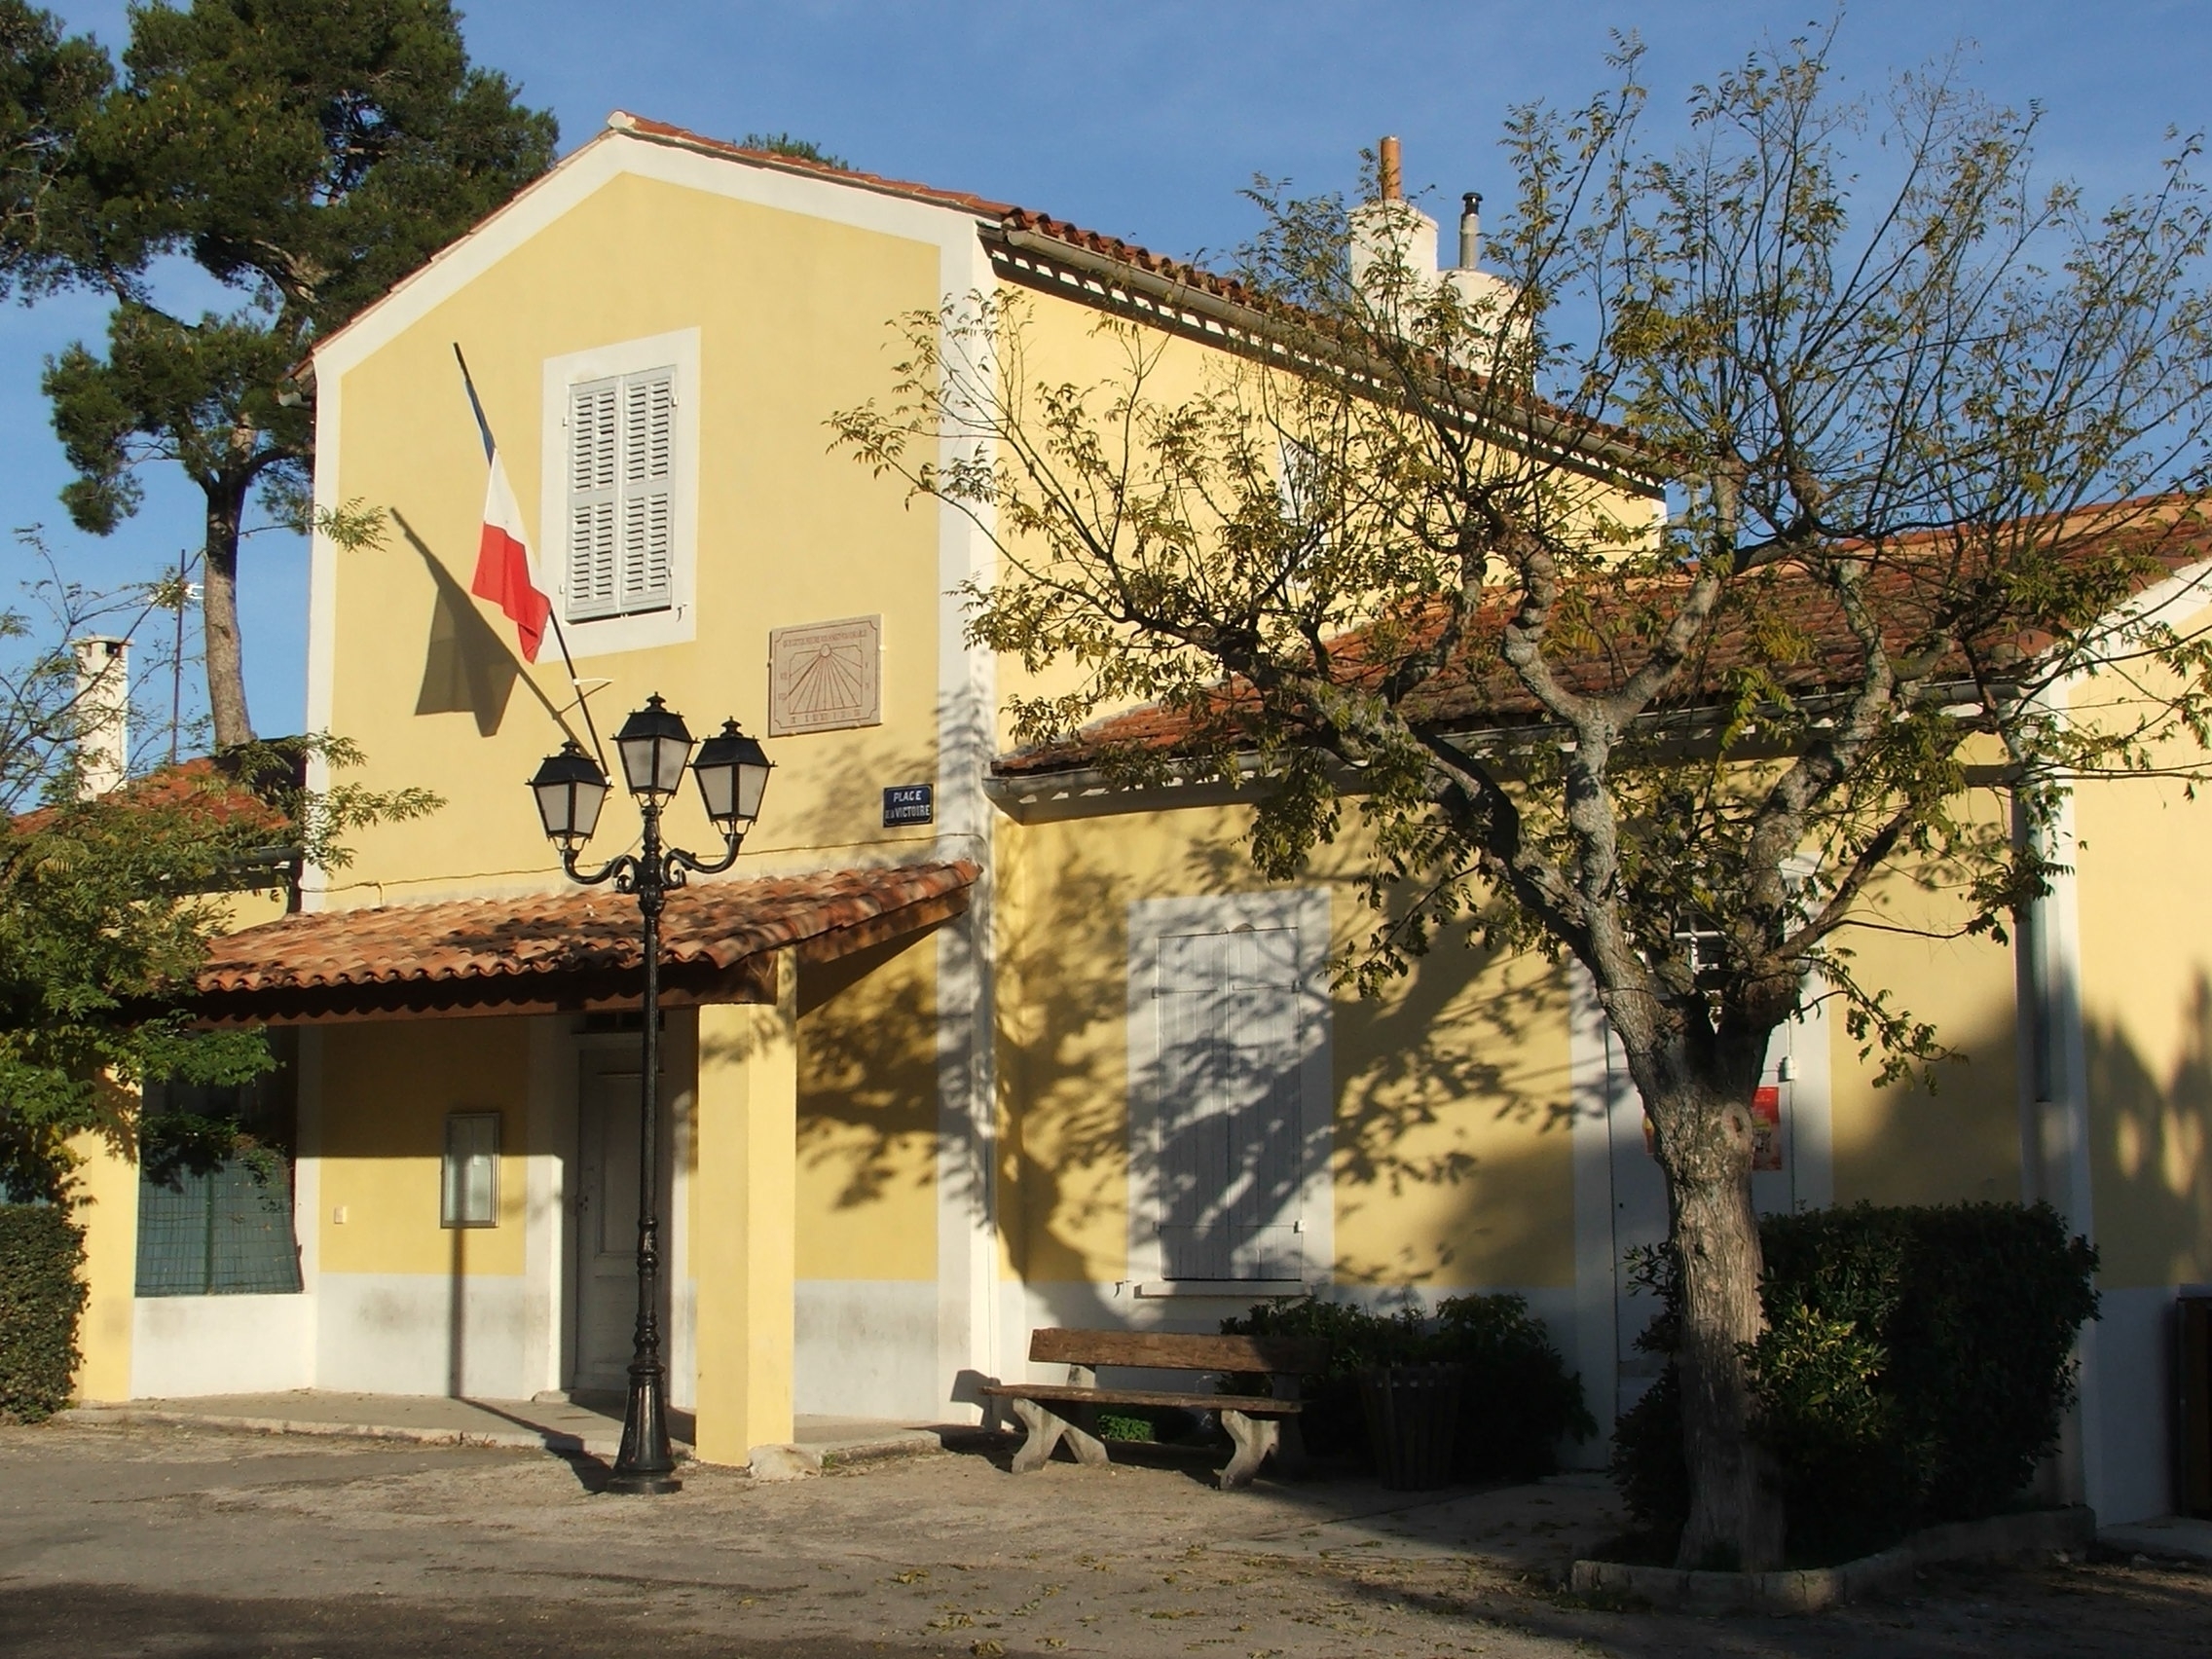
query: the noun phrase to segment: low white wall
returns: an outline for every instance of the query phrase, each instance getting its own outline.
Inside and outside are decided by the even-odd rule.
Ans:
[[[530,1319],[525,1275],[467,1275],[457,1309],[452,1276],[444,1274],[367,1274],[325,1272],[318,1276],[314,1386],[326,1390],[526,1399],[538,1390],[547,1368],[546,1355],[530,1351],[528,1333],[544,1325]]]
[[[2101,1525],[2118,1525],[2171,1514],[2173,1507],[2173,1455],[2175,1373],[2172,1331],[2175,1287],[2103,1290],[2093,1332],[2098,1442],[2086,1495]]]
[[[130,1394],[137,1399],[300,1390],[313,1385],[315,1299],[304,1294],[269,1295],[254,1294],[137,1298],[133,1305]]]
[[[939,1376],[938,1286],[935,1280],[801,1280],[795,1285],[794,1410],[797,1414],[935,1421],[942,1415],[941,1398],[951,1380]]]

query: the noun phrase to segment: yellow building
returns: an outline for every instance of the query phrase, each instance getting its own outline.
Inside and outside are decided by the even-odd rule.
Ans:
[[[1234,296],[1183,283],[1148,254],[1003,204],[740,150],[619,114],[601,134],[316,350],[319,502],[382,508],[392,532],[381,549],[313,548],[309,723],[360,744],[369,785],[436,790],[440,813],[364,833],[352,866],[307,888],[302,914],[233,937],[206,980],[211,1014],[294,1031],[296,1290],[149,1295],[125,1168],[92,1171],[93,1308],[82,1391],[94,1399],[293,1387],[511,1397],[619,1386],[628,1357],[639,1028],[632,901],[566,880],[522,784],[592,708],[601,730],[657,693],[704,734],[731,715],[764,737],[778,768],[737,867],[671,899],[663,1082],[671,1386],[714,1461],[792,1437],[793,1413],[937,1419],[974,1412],[978,1382],[1022,1375],[1032,1327],[1118,1323],[1206,1329],[1263,1297],[1311,1293],[1388,1305],[1473,1289],[1520,1291],[1546,1320],[1603,1420],[1647,1382],[1629,1341],[1649,1315],[1620,1274],[1621,1251],[1664,1233],[1664,1192],[1587,988],[1542,963],[1440,949],[1378,1001],[1330,990],[1324,962],[1364,927],[1350,838],[1292,886],[1257,879],[1239,844],[1245,806],[1215,787],[1132,796],[1081,768],[995,756],[1013,666],[964,643],[956,588],[993,572],[988,535],[830,452],[829,416],[888,392],[897,356],[886,321],[1001,286],[1027,293],[1036,347],[1081,366],[1102,312],[1161,328],[1197,364],[1239,326]],[[1874,1088],[1854,1043],[1817,1009],[1769,1056],[1779,1152],[1754,1180],[1764,1206],[2050,1196],[2105,1251],[2105,1320],[2085,1342],[2078,1478],[2110,1521],[2167,1509],[2161,1345],[2176,1285],[2212,1278],[2212,922],[2180,855],[2199,808],[2150,781],[2084,789],[2080,851],[2021,948],[1877,938],[1858,971],[1897,985],[1971,1057],[1936,1096]],[[465,352],[572,657],[522,661],[510,626],[471,596],[486,472],[455,351]],[[670,809],[674,839],[711,853],[710,828],[687,798]],[[619,851],[637,821],[617,793],[594,851]]]

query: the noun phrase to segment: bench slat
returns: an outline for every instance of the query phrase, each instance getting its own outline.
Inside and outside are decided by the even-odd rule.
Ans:
[[[1029,1355],[1032,1362],[1208,1371],[1304,1374],[1321,1371],[1326,1363],[1326,1346],[1316,1340],[1302,1338],[1231,1336],[1182,1333],[1039,1328],[1033,1332]]]
[[[1302,1402],[1266,1397],[1109,1388],[1096,1389],[1065,1384],[986,1383],[979,1391],[986,1396],[1027,1399],[1048,1402],[1179,1408],[1195,1411],[1237,1410],[1258,1418],[1299,1415]]]

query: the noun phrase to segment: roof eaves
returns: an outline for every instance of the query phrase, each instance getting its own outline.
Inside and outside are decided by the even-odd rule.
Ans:
[[[725,160],[966,212],[984,222],[996,222],[1019,210],[1010,204],[968,193],[940,189],[920,182],[898,179],[713,138],[675,126],[617,110],[608,117],[608,130]]]
[[[1008,249],[1061,263],[1106,283],[1122,286],[1162,306],[1193,313],[1225,330],[1262,341],[1295,358],[1328,350],[1330,327],[1324,318],[1262,297],[1234,279],[1027,209],[1012,209],[985,240],[995,238]],[[1663,459],[1620,430],[1530,396],[1499,400],[1509,434],[1535,441],[1654,495],[1667,472]],[[1349,360],[1364,356],[1355,346],[1334,349]],[[1499,407],[1481,412],[1496,420]],[[1370,364],[1371,372],[1382,373],[1380,361]]]

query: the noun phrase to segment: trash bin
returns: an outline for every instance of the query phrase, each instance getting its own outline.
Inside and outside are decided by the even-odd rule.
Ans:
[[[1465,1368],[1456,1364],[1375,1367],[1361,1373],[1360,1386],[1370,1444],[1382,1486],[1395,1492],[1439,1489],[1451,1483],[1455,1442]]]

